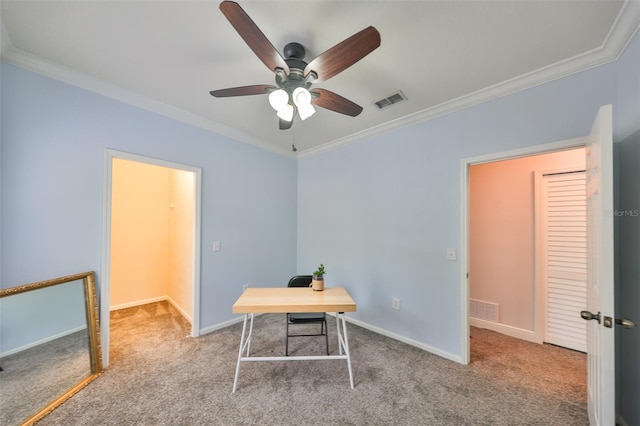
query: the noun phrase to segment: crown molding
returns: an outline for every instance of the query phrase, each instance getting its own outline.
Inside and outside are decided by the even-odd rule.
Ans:
[[[7,31],[5,26],[2,20],[2,18],[0,15],[0,52],[4,52],[9,50],[13,48],[13,45]]]
[[[626,0],[617,17],[612,27],[603,44],[603,47],[613,52],[617,51],[615,58],[617,60],[625,50],[635,35],[640,29],[640,1],[636,0]]]
[[[84,74],[48,61],[10,46],[4,47],[0,56],[0,60],[19,67],[69,84],[158,114],[235,140],[255,146],[259,148],[292,158],[296,158],[295,154],[286,149],[273,146],[239,131],[183,110],[136,93],[100,79],[90,77]]]
[[[368,129],[303,151],[298,153],[298,158],[303,158],[315,155],[397,129],[406,127],[503,97],[608,63],[618,60],[634,36],[640,29],[640,0],[627,0],[621,9],[610,31],[601,46],[570,58],[530,72],[426,109],[415,113]]]
[[[599,47],[551,65],[533,71],[417,112],[318,146],[294,153],[287,149],[274,146],[247,134],[172,106],[141,95],[106,82],[53,63],[14,48],[0,17],[0,36],[2,40],[0,60],[90,91],[227,137],[269,151],[292,158],[303,158],[315,155],[401,128],[406,127],[497,99],[617,60],[622,54],[634,36],[640,30],[640,0],[626,0],[603,44]]]

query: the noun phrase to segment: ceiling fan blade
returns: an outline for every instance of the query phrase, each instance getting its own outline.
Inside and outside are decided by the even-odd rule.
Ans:
[[[232,1],[223,1],[219,7],[222,12],[243,39],[251,49],[258,57],[272,72],[277,68],[282,68],[287,75],[289,72],[289,67],[283,58],[259,28],[239,5]]]
[[[336,112],[354,117],[358,115],[362,112],[363,108],[351,101],[333,92],[321,88],[311,89],[311,93],[318,96],[312,96],[312,103],[320,107],[331,110]]]
[[[252,85],[250,86],[245,86],[223,89],[210,91],[210,94],[215,97],[226,97],[241,96],[252,95],[267,94],[274,90],[278,87],[271,85]]]
[[[305,78],[312,71],[317,74],[317,79],[313,82],[318,82],[325,81],[341,72],[366,56],[378,47],[381,41],[379,32],[374,27],[370,26],[344,40],[321,54],[315,58],[305,67],[304,74]]]

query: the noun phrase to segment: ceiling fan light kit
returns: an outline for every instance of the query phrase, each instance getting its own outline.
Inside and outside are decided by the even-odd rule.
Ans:
[[[298,111],[300,117],[303,121],[315,113],[315,109],[311,103],[312,99],[311,93],[305,87],[296,87],[291,95],[284,89],[277,89],[270,93],[269,98],[269,102],[272,108],[277,111],[277,116],[281,119],[289,122],[293,120],[294,112],[294,108],[290,103],[290,99],[292,99]]]
[[[278,52],[258,27],[238,4],[232,1],[223,1],[219,8],[239,34],[257,56],[275,75],[275,85],[257,85],[236,87],[210,91],[213,97],[225,97],[268,94],[270,104],[277,113],[280,129],[285,130],[292,127],[296,109],[301,120],[305,120],[316,112],[313,105],[353,117],[360,114],[362,107],[347,99],[329,90],[318,88],[311,88],[312,84],[325,81],[348,68],[380,46],[380,34],[374,27],[370,26],[346,39],[321,54],[308,63],[304,61],[305,47],[295,42],[288,43],[283,49],[284,59]]]
[[[295,104],[298,110],[299,115],[302,120],[304,120],[309,117],[315,113],[315,109],[311,103],[312,99],[310,92],[305,88],[301,87],[297,87],[293,92],[292,97]]]
[[[277,116],[281,119],[290,123],[293,119],[295,111],[294,107],[287,103],[279,108],[277,111]]]
[[[277,111],[282,107],[288,103],[288,94],[283,89],[279,89],[270,93],[269,98],[270,105]]]
[[[286,90],[278,89],[270,93],[269,98],[269,102],[272,108],[277,111],[277,116],[282,120],[289,122],[293,120],[294,112],[294,107],[289,104],[289,96]]]

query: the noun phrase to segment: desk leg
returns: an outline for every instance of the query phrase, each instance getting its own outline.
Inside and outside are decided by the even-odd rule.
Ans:
[[[338,325],[337,327],[338,329],[339,347],[341,348],[340,353],[341,355],[343,346],[345,352],[348,365],[348,369],[351,389],[354,389],[354,383],[351,363],[350,354],[346,324],[344,313],[337,313],[336,318]],[[342,322],[342,337],[340,334],[340,326],[339,322]]]
[[[336,335],[338,340],[339,354],[340,355],[344,354],[343,353],[343,343],[342,334],[340,328],[340,315],[343,315],[343,313],[336,312],[336,328],[337,326]]]
[[[250,344],[253,325],[253,319],[254,315],[250,313],[250,323],[249,332],[245,340],[247,321],[249,318],[249,314],[245,314],[244,319],[243,325],[240,345],[233,386],[232,393],[235,393],[237,385],[239,374],[241,359],[246,346],[247,356],[249,355],[249,350]]]
[[[246,346],[247,346],[246,350],[246,354],[245,356],[249,357],[250,355],[250,349],[252,333],[253,329],[254,319],[254,313],[250,314],[250,322],[249,333],[246,340]]]

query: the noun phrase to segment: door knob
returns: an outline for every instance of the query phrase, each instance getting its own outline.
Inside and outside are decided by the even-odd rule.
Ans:
[[[615,322],[617,325],[621,325],[625,328],[629,329],[637,327],[636,326],[636,325],[633,321],[626,318],[622,318],[624,319],[616,319]]]
[[[600,324],[601,320],[601,316],[599,311],[596,315],[588,311],[584,310],[580,312],[580,316],[585,320],[597,320],[598,324]]]

